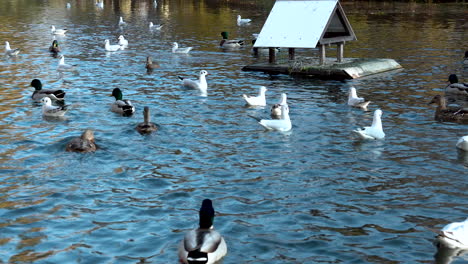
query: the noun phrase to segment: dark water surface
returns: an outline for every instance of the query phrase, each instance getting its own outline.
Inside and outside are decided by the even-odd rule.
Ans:
[[[0,40],[22,49],[18,58],[2,57],[0,61],[0,263],[177,263],[177,243],[185,232],[197,226],[199,205],[204,198],[213,198],[217,215],[214,226],[225,236],[229,251],[223,263],[435,263],[434,234],[428,228],[438,229],[449,222],[460,221],[468,216],[467,204],[468,154],[456,151],[455,144],[458,138],[468,134],[468,126],[433,121],[434,107],[426,105],[434,95],[442,93],[449,73],[457,73],[463,81],[468,79],[461,62],[467,43],[467,4],[343,3],[358,40],[345,45],[345,55],[351,57],[394,58],[405,68],[400,71],[346,82],[300,79],[239,71],[241,67],[258,59],[251,56],[250,46],[234,51],[223,51],[218,46],[221,31],[229,31],[231,37],[248,39],[262,27],[274,1],[263,1],[253,5],[207,1],[160,1],[155,9],[153,1],[105,1],[104,10],[96,8],[93,1],[71,1],[72,8],[65,8],[66,1],[2,0],[0,4]],[[256,93],[259,85],[268,86],[267,101],[269,105],[277,102],[282,92],[288,93],[293,130],[289,133],[265,132],[249,115],[268,117],[269,108],[246,108],[240,95]],[[34,77],[41,79],[45,88],[66,89],[66,102],[71,108],[64,120],[43,119],[40,105],[31,101],[32,88],[28,85]],[[47,50],[53,39],[50,25],[70,29],[66,36],[58,37],[67,63],[76,64],[78,74],[59,75],[56,70],[58,59],[50,56]],[[357,127],[371,124],[373,110],[382,108],[385,140],[362,142],[350,132]],[[87,128],[94,129],[100,151],[83,155],[64,151],[66,143]],[[113,98],[108,96],[114,87],[120,87],[138,110],[133,117],[122,117],[109,111]],[[196,77],[201,69],[208,71],[208,97],[181,88],[177,76]],[[142,136],[133,129],[141,121],[143,106],[151,106],[153,121],[160,125],[160,131],[150,136]],[[349,86],[354,86],[360,95],[372,100],[369,112],[349,108],[346,103]],[[110,39],[113,45],[122,33],[130,42],[128,49],[111,54],[104,51],[104,39]],[[172,41],[195,48],[190,55],[174,55],[170,51]],[[146,55],[151,55],[162,67],[147,75],[144,66]],[[251,25],[239,28],[235,22],[237,14],[254,19]],[[436,263],[467,263],[467,258],[449,256]],[[149,21],[165,24],[162,30],[149,32]],[[119,15],[129,24],[122,29],[117,26]]]

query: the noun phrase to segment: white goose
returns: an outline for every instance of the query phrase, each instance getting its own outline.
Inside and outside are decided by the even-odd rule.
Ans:
[[[282,93],[281,96],[281,97],[278,103],[273,105],[271,108],[270,113],[271,113],[271,117],[276,119],[281,116],[282,111],[281,110],[281,106],[284,105],[288,106],[287,103],[287,97],[286,93]]]
[[[348,105],[350,106],[362,108],[362,109],[367,110],[367,107],[371,101],[365,101],[365,99],[361,97],[358,97],[357,94],[356,90],[354,87],[350,87],[349,92],[348,101]]]
[[[247,19],[242,19],[240,14],[239,16],[238,14],[237,19],[237,25],[239,26],[249,24],[251,21],[251,19],[245,18]]]
[[[57,68],[57,71],[61,72],[68,71],[75,71],[75,65],[66,64],[65,61],[65,57],[62,55],[60,58]]]
[[[359,128],[356,130],[352,130],[362,139],[382,139],[385,137],[385,133],[383,131],[381,119],[382,114],[382,110],[378,109],[374,111],[374,113],[372,125],[369,127],[364,127],[363,129]]]
[[[123,37],[125,36],[121,35],[120,35],[118,39],[119,40],[118,44],[121,46],[126,46],[124,47],[128,46],[128,40]]]
[[[55,35],[65,35],[65,33],[69,30],[65,29],[56,29],[54,25],[52,25],[51,28],[51,33]]]
[[[191,263],[201,263],[212,264],[223,258],[227,252],[227,246],[225,241],[221,234],[214,229],[213,224],[215,213],[211,199],[204,199],[202,205],[199,211],[199,227],[188,232],[186,234],[184,238],[180,243],[178,249],[179,261],[186,264]]]
[[[265,94],[267,90],[268,89],[264,86],[260,86],[259,88],[259,92],[257,96],[249,96],[245,94],[243,94],[243,97],[246,102],[247,105],[252,106],[266,106],[266,101]]]
[[[266,119],[262,119],[249,115],[251,117],[255,119],[259,122],[260,125],[269,130],[274,130],[279,131],[286,132],[292,129],[292,124],[289,115],[289,109],[287,105],[282,105],[281,108],[281,118],[279,119],[268,120]]]
[[[179,76],[178,78],[182,81],[182,85],[187,88],[191,89],[195,89],[200,91],[203,97],[207,95],[207,87],[208,89],[206,78],[205,76],[208,75],[208,72],[204,70],[201,70],[199,75],[199,79],[197,80],[193,80],[185,78]]]
[[[105,50],[110,52],[114,52],[122,49],[123,47],[120,45],[110,45],[110,42],[107,38],[105,41]]]
[[[161,24],[154,25],[153,22],[150,22],[149,25],[149,29],[152,30],[162,30],[160,29],[164,26]]]
[[[123,26],[127,24],[125,21],[124,21],[122,16],[120,16],[118,24],[119,26]]]
[[[172,47],[172,53],[181,53],[185,54],[189,53],[192,49],[192,47],[179,48],[178,44],[177,42],[173,42]]]
[[[457,222],[451,223],[443,227],[436,238],[445,246],[451,248],[459,248],[468,249],[468,217],[465,221],[461,222]]]
[[[20,50],[19,48],[13,49],[12,50],[8,41],[5,41],[5,54],[8,56],[15,56],[19,54]]]
[[[456,147],[460,149],[468,152],[468,136],[464,136],[462,137],[457,141],[456,146]]]
[[[67,111],[67,106],[53,106],[50,98],[49,97],[45,97],[41,99],[42,104],[42,112],[43,116],[58,117],[63,116]]]

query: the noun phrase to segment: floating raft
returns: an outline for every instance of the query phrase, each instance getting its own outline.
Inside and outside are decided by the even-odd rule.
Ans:
[[[271,74],[284,74],[306,76],[316,78],[333,79],[338,80],[349,79],[353,79],[380,73],[400,69],[403,67],[392,59],[374,59],[370,58],[366,59],[360,58],[345,58],[342,62],[338,62],[333,58],[327,58],[324,64],[320,66],[318,58],[309,58],[307,57],[281,63],[257,63],[245,66],[241,69],[244,71],[259,71]]]

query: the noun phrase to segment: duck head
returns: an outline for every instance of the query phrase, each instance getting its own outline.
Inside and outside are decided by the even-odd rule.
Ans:
[[[456,74],[450,74],[448,80],[451,84],[456,83],[458,83],[458,78]]]
[[[199,224],[200,228],[206,229],[210,228],[213,224],[215,213],[214,209],[212,205],[212,201],[210,199],[207,199],[203,200],[202,205],[199,211]]]
[[[35,88],[35,90],[39,91],[40,90],[42,89],[42,84],[40,80],[38,79],[33,79],[30,85]]]
[[[223,39],[228,39],[229,37],[229,33],[225,31],[223,32],[221,32],[221,37],[222,35]]]
[[[81,139],[86,140],[93,142],[94,142],[94,134],[92,130],[88,129],[86,129],[81,136]]]
[[[112,92],[111,96],[115,97],[116,100],[122,100],[123,96],[123,95],[122,91],[118,88],[114,88]]]

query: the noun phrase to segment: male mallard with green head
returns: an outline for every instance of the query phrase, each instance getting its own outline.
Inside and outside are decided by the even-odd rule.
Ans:
[[[122,91],[118,88],[114,88],[112,93],[111,96],[115,97],[116,101],[111,105],[111,111],[121,114],[125,116],[129,116],[133,114],[135,112],[135,108],[129,100],[124,100]]]
[[[42,89],[42,84],[40,80],[38,79],[33,79],[30,85],[35,88],[35,90],[32,95],[32,99],[37,102],[41,101],[41,99],[45,97],[49,97],[51,100],[62,101],[64,100],[65,93],[63,90],[55,89]]]

